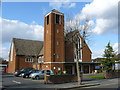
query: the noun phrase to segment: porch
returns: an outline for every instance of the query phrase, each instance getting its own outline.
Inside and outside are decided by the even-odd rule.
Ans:
[[[93,73],[95,70],[95,66],[98,66],[99,64],[100,63],[92,62],[79,62],[79,66],[80,72],[83,72],[84,74],[89,73]],[[72,62],[74,63],[65,63],[65,69],[68,75],[69,74],[76,74],[77,70],[76,72],[76,62]]]

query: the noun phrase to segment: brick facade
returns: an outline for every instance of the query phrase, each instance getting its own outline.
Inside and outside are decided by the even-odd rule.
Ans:
[[[82,62],[92,62],[91,57],[92,52],[91,51],[86,43],[81,43],[84,45],[82,46],[86,46],[82,49]]]
[[[45,27],[44,32],[44,56],[45,62],[64,62],[64,24],[57,24],[53,23],[55,22],[55,13],[50,13],[49,16],[49,23],[50,24],[46,25],[46,21],[48,21],[46,19],[47,15],[44,20],[45,20],[44,23],[45,24],[44,29]],[[62,23],[64,23],[63,15],[62,17],[61,15],[62,19]],[[58,54],[59,58],[57,60],[56,58]],[[59,44],[60,45],[57,45],[57,41]],[[58,29],[58,34],[57,32]]]
[[[37,57],[35,56],[36,54],[32,56],[32,54],[31,57],[35,58],[33,62],[26,62],[26,55],[24,55],[21,53],[22,55],[16,54],[17,51],[16,50],[15,51],[16,47],[14,47],[13,60],[9,60],[8,71],[10,73],[12,73],[18,70],[25,68],[32,67],[36,69],[50,69],[54,71],[54,73],[63,72],[61,71],[68,70],[67,73],[75,73],[76,64],[74,60],[74,47],[72,43],[70,44],[65,41],[64,30],[64,14],[58,11],[54,10],[51,11],[51,12],[47,14],[44,18],[44,45],[42,43],[43,47],[41,45],[41,48],[45,47],[44,48],[44,50],[42,55],[42,59],[44,56],[44,62],[42,62],[38,63],[38,59],[40,56],[38,55]],[[84,46],[85,46],[82,51],[82,62],[91,62],[91,54],[92,54],[89,48],[85,42]],[[56,17],[58,17],[59,15],[59,23],[56,23]],[[34,41],[26,41],[28,42],[32,42],[31,45],[34,44],[34,43]],[[40,45],[38,44],[35,48],[33,51],[37,49],[36,48],[36,47]],[[31,51],[26,51],[26,53],[28,53]],[[82,41],[83,43],[83,39],[81,39]],[[37,43],[39,43],[36,41],[35,43]],[[70,67],[70,69],[68,68],[66,67]],[[21,51],[24,52],[24,50]],[[25,39],[24,42],[25,44]],[[10,55],[11,57],[11,52]],[[30,49],[29,47],[28,49]],[[39,49],[42,50],[43,49]],[[27,46],[26,47],[27,49]],[[28,55],[30,56],[29,54]]]
[[[61,20],[60,24],[56,24],[55,20],[56,14],[55,12],[51,12],[51,13],[45,16],[44,23],[44,57],[45,63],[49,62],[49,66],[48,69],[51,69],[55,71],[56,72],[58,72],[54,69],[53,68],[53,67],[58,68],[58,67],[61,68],[62,71],[64,68],[64,64],[59,64],[62,62],[64,62],[64,55],[65,57],[64,52],[64,16],[58,13],[57,14]],[[49,24],[47,24],[47,20],[48,18],[46,17],[49,17]],[[51,62],[61,62],[59,63],[55,63],[55,64]],[[41,69],[44,69],[45,68],[43,64],[43,68]]]

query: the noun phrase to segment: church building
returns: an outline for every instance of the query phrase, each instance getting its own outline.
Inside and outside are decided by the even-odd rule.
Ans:
[[[49,69],[53,70],[53,72],[57,74],[57,73],[65,71],[69,74],[75,74],[76,72],[76,58],[74,54],[74,51],[75,49],[73,44],[66,40],[66,37],[72,37],[76,31],[69,32],[67,35],[64,35],[64,14],[54,9],[44,16],[44,41],[40,41],[30,40],[23,39],[13,38],[10,49],[9,59],[8,70],[9,73],[13,73],[17,70],[23,69],[25,68],[32,67],[39,70],[42,69]],[[80,71],[82,71],[84,73],[92,73],[94,70],[95,65],[98,65],[94,63],[96,62],[92,62],[91,57],[92,52],[91,51],[87,44],[84,42],[83,44],[83,39],[81,35],[79,35],[79,45],[83,45],[85,46],[82,50],[78,52],[79,54],[79,63]]]

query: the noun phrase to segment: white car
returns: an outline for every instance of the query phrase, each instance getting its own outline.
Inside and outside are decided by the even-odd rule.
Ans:
[[[39,70],[38,72],[30,74],[29,78],[30,76],[32,79],[36,79],[37,80],[41,78],[44,78],[44,74],[47,73],[50,75],[54,75],[53,71],[51,70]]]

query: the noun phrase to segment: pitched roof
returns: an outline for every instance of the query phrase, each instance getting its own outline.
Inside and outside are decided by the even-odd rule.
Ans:
[[[13,42],[15,47],[16,53],[18,55],[32,56],[44,55],[43,54],[43,41],[39,41],[31,40],[21,39],[13,38]]]
[[[57,13],[64,14],[60,12],[55,9],[52,10],[52,11]]]
[[[71,31],[66,34],[65,39],[65,40],[69,39],[73,39],[71,38],[77,33],[79,32],[76,30],[72,31]],[[81,36],[81,35],[80,34],[80,36]]]
[[[76,30],[68,32],[65,36],[65,41],[67,41],[71,39],[72,39],[73,36],[77,33],[79,33],[80,38],[83,40],[84,40],[82,36],[81,35],[78,30]],[[84,42],[87,47],[91,53],[92,53],[92,52],[88,46],[86,42]]]

